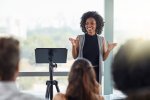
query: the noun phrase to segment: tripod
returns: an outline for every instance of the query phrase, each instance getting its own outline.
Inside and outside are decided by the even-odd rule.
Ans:
[[[55,85],[57,92],[60,92],[58,85],[58,82],[55,80],[53,80],[53,68],[58,66],[57,65],[55,62],[55,65],[52,61],[52,57],[50,55],[49,60],[49,66],[50,80],[48,81],[46,81],[47,88],[46,91],[46,96],[45,94],[46,99],[49,99],[50,96],[50,100],[54,99],[53,98],[53,85]]]
[[[35,52],[36,63],[49,63],[49,68],[50,80],[46,81],[46,83],[47,87],[45,96],[46,98],[46,99],[50,100],[48,99],[52,100],[53,98],[53,85],[55,85],[57,92],[60,92],[58,85],[58,82],[55,80],[53,80],[53,68],[58,66],[57,65],[56,63],[66,63],[67,55],[67,49],[65,48],[37,48],[36,47]]]

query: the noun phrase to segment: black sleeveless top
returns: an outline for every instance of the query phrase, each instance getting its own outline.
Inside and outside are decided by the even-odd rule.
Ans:
[[[85,34],[85,40],[83,48],[83,58],[85,58],[89,60],[90,62],[91,60],[92,65],[95,66],[99,66],[99,49],[97,35],[96,34],[92,36],[87,34]]]

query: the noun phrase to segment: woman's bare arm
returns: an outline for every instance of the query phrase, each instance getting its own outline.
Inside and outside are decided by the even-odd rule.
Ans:
[[[107,58],[110,52],[117,44],[118,43],[107,43],[106,45],[106,42],[104,38],[103,39],[103,60],[104,62]]]

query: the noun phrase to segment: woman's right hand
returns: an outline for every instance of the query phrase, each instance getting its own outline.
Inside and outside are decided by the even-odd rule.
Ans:
[[[76,44],[77,40],[72,38],[69,38],[69,39],[74,47],[75,45],[76,47]]]
[[[72,55],[75,60],[78,56],[79,48],[79,38],[78,35],[76,39],[70,38],[68,39],[71,41],[72,47]]]

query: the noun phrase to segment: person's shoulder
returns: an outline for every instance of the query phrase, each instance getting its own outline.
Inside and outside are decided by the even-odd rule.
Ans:
[[[97,33],[97,36],[100,40],[105,41],[105,40],[104,36],[98,35]]]
[[[53,99],[54,100],[66,100],[65,94],[61,93],[59,93],[55,95]]]
[[[83,38],[85,35],[86,34],[81,34],[76,36],[78,37],[76,39],[78,40],[83,39]]]
[[[104,100],[104,97],[100,95],[99,94],[98,100]]]
[[[103,38],[104,38],[104,36],[97,34],[98,37]]]
[[[81,35],[77,35],[77,37],[82,37],[86,35],[84,34],[79,34]]]
[[[97,100],[104,100],[104,97],[101,95],[97,94],[93,94],[93,96],[94,98],[92,99]]]

